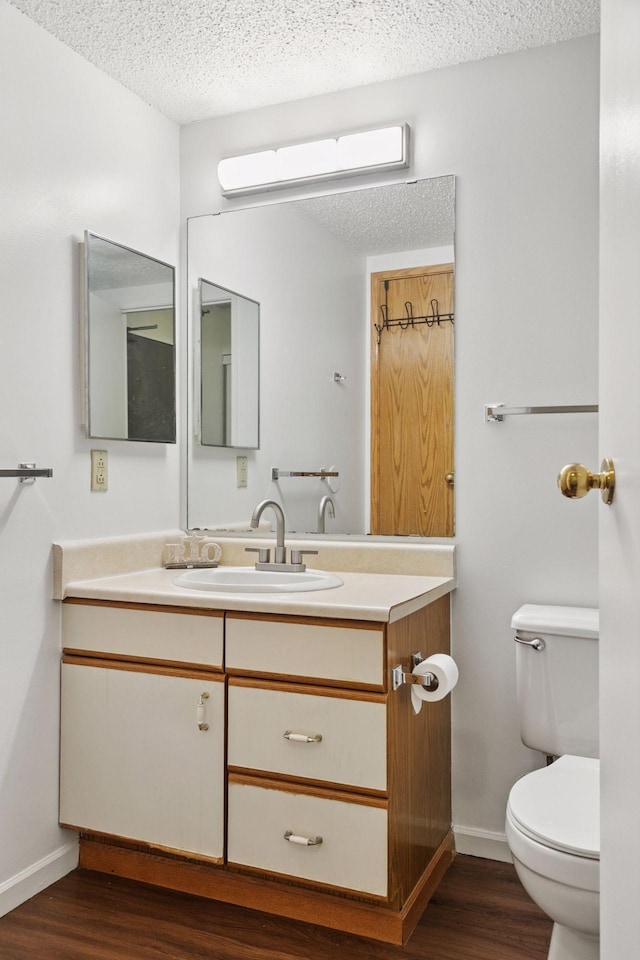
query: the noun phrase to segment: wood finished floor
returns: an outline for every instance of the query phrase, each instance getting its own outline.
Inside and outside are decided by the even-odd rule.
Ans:
[[[101,874],[77,870],[0,919],[0,960],[335,960],[506,960],[546,960],[552,924],[523,892],[511,865],[458,855],[437,890],[408,944],[402,948],[183,894],[170,892]]]

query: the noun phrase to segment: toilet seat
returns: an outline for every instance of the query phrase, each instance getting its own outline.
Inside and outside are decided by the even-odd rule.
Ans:
[[[597,759],[565,755],[549,766],[532,772],[515,783],[509,795],[508,810],[519,829],[526,835],[541,844],[564,853],[597,860],[600,854],[599,819],[599,763]]]
[[[506,829],[508,842],[513,855],[531,870],[565,884],[594,892],[599,891],[599,760],[566,755],[558,759],[554,764],[526,775],[514,785],[509,796]]]

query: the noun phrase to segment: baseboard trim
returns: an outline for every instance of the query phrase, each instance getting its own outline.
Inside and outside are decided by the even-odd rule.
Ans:
[[[512,862],[511,854],[504,833],[480,830],[466,826],[454,825],[455,848],[458,853],[503,862]]]
[[[8,913],[32,897],[76,868],[78,861],[79,852],[78,841],[74,839],[12,877],[0,884],[0,917]]]

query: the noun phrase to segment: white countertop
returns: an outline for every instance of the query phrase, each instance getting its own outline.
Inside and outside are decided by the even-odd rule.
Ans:
[[[175,586],[173,581],[183,571],[155,568],[146,570],[65,583],[63,591],[64,598],[75,598],[188,607],[194,608],[389,622],[395,622],[454,590],[457,583],[453,577],[336,571],[344,582],[342,586],[330,589],[289,594],[244,594],[188,590]]]

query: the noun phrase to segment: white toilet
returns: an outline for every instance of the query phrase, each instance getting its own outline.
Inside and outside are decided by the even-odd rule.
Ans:
[[[529,896],[555,921],[547,960],[599,960],[599,850],[598,634],[599,622],[598,609],[554,606],[524,605],[515,614],[517,687],[521,740],[528,746],[558,760],[519,779],[510,791],[506,820],[506,835],[518,875]]]

